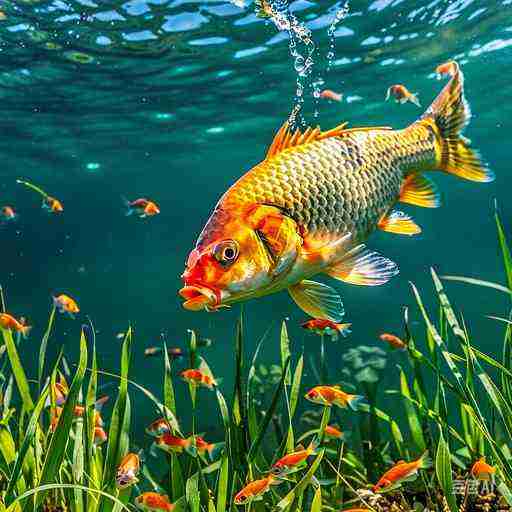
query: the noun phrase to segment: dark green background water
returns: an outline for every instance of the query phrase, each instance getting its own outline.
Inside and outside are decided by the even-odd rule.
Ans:
[[[35,357],[46,322],[52,293],[65,292],[76,298],[82,309],[81,321],[89,314],[97,326],[100,367],[117,371],[120,343],[114,336],[131,321],[136,331],[134,379],[159,391],[161,360],[143,358],[143,348],[157,344],[164,333],[170,345],[184,346],[188,327],[215,341],[205,354],[227,393],[232,383],[233,330],[239,309],[212,314],[184,312],[177,296],[184,261],[216,200],[239,175],[261,160],[272,137],[293,107],[296,75],[285,37],[278,36],[274,26],[255,17],[252,4],[243,9],[222,1],[156,0],[106,1],[102,0],[0,1],[6,19],[0,22],[0,205],[13,204],[21,216],[18,222],[0,229],[0,283],[5,287],[10,312],[27,317],[34,326],[33,336],[23,346],[23,357],[35,375]],[[322,75],[326,87],[345,94],[342,103],[319,102],[319,121],[326,129],[347,119],[351,124],[405,126],[422,112],[415,106],[383,102],[388,85],[404,82],[426,107],[442,85],[432,74],[436,65],[456,56],[466,75],[467,96],[475,114],[466,133],[497,174],[495,183],[484,185],[436,175],[444,205],[436,210],[404,207],[424,229],[422,235],[411,238],[377,232],[368,244],[399,264],[402,273],[383,288],[360,288],[334,283],[344,297],[348,321],[353,322],[353,334],[345,341],[328,347],[330,371],[338,377],[344,350],[361,344],[379,345],[378,334],[384,331],[401,332],[401,305],[413,303],[408,283],[412,279],[428,297],[432,290],[428,269],[434,265],[441,273],[465,275],[499,281],[503,280],[492,215],[496,197],[505,225],[510,230],[512,177],[509,157],[511,128],[512,2],[508,0],[409,1],[403,0],[352,1],[350,15],[338,26],[334,64],[326,73],[327,29],[339,4],[298,0],[292,4],[298,18],[307,23],[320,50],[313,76]],[[267,326],[288,316],[294,352],[318,353],[318,339],[304,334],[297,323],[305,317],[284,293],[246,304],[248,354]],[[501,326],[483,316],[489,314],[506,315],[506,299],[493,292],[452,283],[447,288],[467,318],[478,345],[496,352]],[[162,215],[146,221],[124,216],[121,197],[149,197],[160,203]],[[60,317],[49,347],[54,353],[63,343],[73,361],[81,322]],[[64,202],[65,212],[60,218],[43,213],[38,196],[15,183],[17,176],[33,181]],[[153,412],[141,396],[133,396],[138,430],[153,417]],[[268,363],[278,360],[277,329],[263,350],[262,360]],[[73,60],[76,51],[90,55],[90,62],[78,63]],[[397,355],[390,355],[388,378],[392,383]],[[312,123],[314,105],[308,99],[304,115]],[[185,386],[177,382],[182,414]],[[203,412],[216,409],[203,394]],[[210,420],[203,414],[204,429]]]

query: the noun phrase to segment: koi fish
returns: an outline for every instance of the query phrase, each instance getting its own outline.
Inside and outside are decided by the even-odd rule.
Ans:
[[[438,78],[446,77],[447,76],[452,77],[456,74],[458,70],[458,66],[456,62],[454,61],[449,61],[447,62],[442,64],[438,66],[437,67],[435,71],[438,76]]]
[[[481,480],[489,480],[494,473],[495,475],[496,469],[492,466],[485,462],[485,457],[482,457],[474,463],[471,469],[471,475],[475,478]]]
[[[340,94],[328,89],[327,89],[320,92],[320,98],[324,99],[333,100],[331,101],[341,102],[344,95]]]
[[[399,461],[380,478],[376,485],[373,486],[372,491],[375,492],[382,490],[389,490],[398,486],[403,482],[413,480],[417,477],[419,469],[426,469],[432,466],[432,461],[429,457],[427,451],[418,459],[411,462]]]
[[[75,300],[68,296],[63,294],[53,297],[53,303],[54,305],[60,313],[67,313],[70,317],[74,319],[76,314],[78,314],[80,310]]]
[[[389,87],[387,91],[385,101],[388,101],[391,96],[395,97],[396,102],[402,104],[408,102],[412,103],[419,107],[422,107],[417,97],[417,93],[414,94],[409,91],[405,86],[400,84],[396,84]]]
[[[392,334],[386,333],[382,333],[379,337],[382,341],[387,342],[392,348],[396,349],[400,349],[402,350],[407,348],[407,344],[398,337]]]
[[[321,336],[326,335],[330,336],[333,340],[337,340],[340,333],[345,338],[351,331],[351,323],[336,323],[330,320],[319,318],[315,318],[317,319],[312,319],[305,322],[301,325],[303,328],[308,330],[316,334]]]
[[[151,423],[146,429],[146,433],[154,437],[161,437],[165,434],[171,434],[171,429],[169,423],[165,418],[159,418]]]
[[[32,327],[25,324],[24,319],[18,320],[11,315],[6,313],[0,313],[0,326],[4,329],[9,330],[13,332],[19,333],[26,339],[28,336]]]
[[[6,223],[11,222],[17,220],[18,216],[12,206],[3,206],[0,210],[0,222]]]
[[[269,490],[272,485],[278,485],[282,482],[270,473],[268,476],[262,479],[256,480],[251,482],[247,485],[235,495],[234,500],[235,505],[241,505],[247,503],[252,500],[258,499],[260,497]]]
[[[95,427],[94,430],[94,443],[97,447],[98,446],[106,442],[107,440],[107,434],[102,427]]]
[[[116,477],[116,486],[119,488],[124,488],[132,485],[138,482],[137,476],[139,472],[140,468],[140,459],[138,454],[132,453],[128,453],[122,459],[117,470]]]
[[[394,209],[397,202],[435,208],[440,204],[437,188],[422,172],[434,169],[474,181],[487,182],[493,180],[493,173],[482,164],[478,156],[459,135],[469,120],[470,112],[464,97],[462,74],[459,69],[422,117],[403,130],[396,130],[386,127],[347,128],[344,124],[323,133],[319,128],[292,132],[286,122],[278,132],[263,161],[245,174],[222,196],[189,255],[180,292],[184,308],[193,311],[210,311],[287,289],[293,299],[309,316],[341,322],[344,314],[341,297],[332,287],[310,280],[313,275],[323,273],[347,283],[370,286],[382,285],[398,273],[397,264],[365,248],[364,243],[376,228],[389,232],[410,234],[421,230],[411,218],[398,215]]]
[[[208,375],[204,372],[200,370],[196,369],[188,369],[181,372],[180,376],[187,382],[190,384],[205,387],[211,390],[217,386],[217,381],[212,377]]]
[[[174,509],[174,505],[170,503],[169,498],[165,495],[159,494],[155,492],[145,492],[135,498],[135,504],[137,508],[146,512],[170,512]]]
[[[292,453],[286,455],[282,457],[272,465],[271,472],[276,475],[280,475],[285,473],[289,471],[306,461],[310,456],[315,454],[318,447],[318,442],[313,439],[307,448],[302,448]]]
[[[342,439],[343,437],[343,433],[336,427],[332,425],[327,425],[325,428],[324,432],[326,436],[326,437],[338,439]]]
[[[43,201],[42,208],[46,210],[51,213],[62,213],[64,210],[62,203],[58,200],[57,199],[50,196],[44,196]]]
[[[194,437],[184,438],[175,436],[168,432],[156,438],[153,445],[168,453],[177,452],[175,453],[180,453],[184,450],[191,452],[193,452],[194,445],[193,440],[194,442]]]
[[[316,386],[306,393],[305,398],[312,402],[320,405],[329,406],[335,405],[341,408],[346,408],[347,406],[356,411],[358,410],[358,406],[365,402],[365,398],[359,395],[349,394],[341,390],[340,386]]]
[[[124,200],[127,208],[126,216],[129,216],[133,214],[137,215],[140,218],[145,218],[154,216],[160,214],[160,209],[155,203],[144,198],[140,198],[134,201]]]

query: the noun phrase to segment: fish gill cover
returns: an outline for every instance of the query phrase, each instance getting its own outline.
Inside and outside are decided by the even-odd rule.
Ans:
[[[55,509],[234,510],[507,510],[512,500],[509,298],[511,286],[509,175],[506,137],[510,130],[511,1],[442,1],[262,2],[0,0],[0,145],[4,161],[0,173],[1,394],[0,457],[0,506],[12,511],[24,508]],[[241,319],[239,306],[212,313],[183,311],[178,291],[186,257],[220,196],[241,176],[268,155],[275,155],[299,140],[320,135],[306,129],[320,124],[324,132],[348,122],[327,144],[356,126],[405,127],[417,120],[456,71],[451,60],[460,64],[472,118],[462,138],[454,138],[468,113],[456,98],[444,105],[450,115],[435,126],[448,142],[435,153],[451,172],[469,163],[465,177],[483,177],[470,151],[477,150],[497,181],[484,185],[429,172],[438,189],[421,180],[411,192],[415,202],[442,202],[437,210],[400,205],[400,211],[379,219],[379,227],[366,244],[399,266],[401,274],[380,287],[358,287],[319,277],[341,296],[345,315],[301,329],[308,319],[283,292],[247,302]],[[279,247],[273,223],[258,224],[265,256],[273,260]],[[219,246],[220,264],[230,257],[231,244]],[[270,144],[287,119],[292,131]],[[307,240],[307,232],[299,228],[297,242]]]

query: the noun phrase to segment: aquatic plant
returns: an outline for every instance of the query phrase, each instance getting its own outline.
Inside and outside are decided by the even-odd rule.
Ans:
[[[508,285],[455,276],[439,277],[433,269],[431,273],[440,310],[436,319],[428,312],[418,289],[412,284],[412,292],[423,320],[422,328],[411,328],[407,307],[404,311],[404,362],[398,369],[399,387],[386,392],[404,405],[404,418],[391,416],[381,408],[382,393],[376,383],[386,363],[382,348],[362,346],[347,350],[342,343],[336,344],[348,367],[338,375],[326,375],[324,384],[335,384],[356,375],[350,383],[369,400],[357,412],[303,403],[305,365],[310,365],[314,375],[319,375],[315,362],[294,357],[285,321],[280,329],[280,363],[269,368],[258,362],[263,345],[270,342],[270,328],[261,339],[251,360],[246,361],[244,348],[245,332],[242,316],[236,325],[234,348],[236,367],[234,390],[227,396],[221,385],[212,390],[188,384],[192,414],[189,434],[184,429],[176,406],[174,382],[177,373],[164,342],[162,352],[162,392],[160,398],[129,378],[133,337],[131,327],[123,339],[119,375],[97,368],[94,325],[81,326],[79,363],[70,367],[62,353],[50,364],[46,349],[54,334],[55,308],[51,312],[47,328],[41,341],[36,379],[30,379],[18,353],[21,337],[2,327],[0,352],[2,391],[0,429],[0,509],[11,512],[23,510],[121,511],[144,505],[143,490],[168,496],[170,501],[159,504],[168,510],[220,512],[237,509],[233,497],[250,482],[271,478],[272,482],[258,500],[244,500],[243,508],[252,511],[329,511],[357,507],[369,510],[477,510],[487,503],[493,510],[508,510],[512,501],[512,319],[495,316],[504,326],[502,358],[484,353],[473,343],[466,320],[454,309],[444,289],[443,279],[488,287],[512,296],[512,258],[499,217],[495,215]],[[131,428],[134,418],[130,405],[134,393],[142,393],[153,405],[162,429],[181,442],[179,448],[155,454],[148,435],[141,473],[119,485],[118,468],[128,452],[137,453]],[[224,438],[208,444],[199,434],[198,393],[208,393],[218,404]],[[398,480],[374,493],[374,484],[399,459],[410,461],[427,452],[434,460],[433,467],[421,469],[418,478]],[[99,383],[105,379],[114,379],[118,385],[112,412],[107,422],[97,410]],[[304,462],[275,475],[276,461],[314,440],[315,452]],[[210,371],[193,331],[189,341],[190,367]],[[327,425],[340,424],[343,432],[351,423],[354,435],[326,436]],[[482,480],[474,462],[495,472],[490,480]],[[163,472],[160,460],[165,457],[167,465]],[[104,429],[105,437],[98,436],[98,428]],[[487,467],[480,458],[487,457]]]

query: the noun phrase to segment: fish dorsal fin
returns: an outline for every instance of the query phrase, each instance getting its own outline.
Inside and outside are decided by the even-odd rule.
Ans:
[[[305,449],[304,445],[300,443],[296,445],[295,450],[296,451],[304,451]]]
[[[303,133],[297,128],[293,133],[287,120],[281,127],[274,138],[267,152],[266,159],[268,159],[287,149],[310,143],[311,142],[318,141],[332,137],[342,136],[348,123],[344,123],[330,130],[323,132],[318,125],[316,128],[308,127]]]
[[[199,356],[199,359],[200,363],[198,369],[205,375],[209,377],[213,380],[214,379],[213,374],[209,366],[203,357]]]

